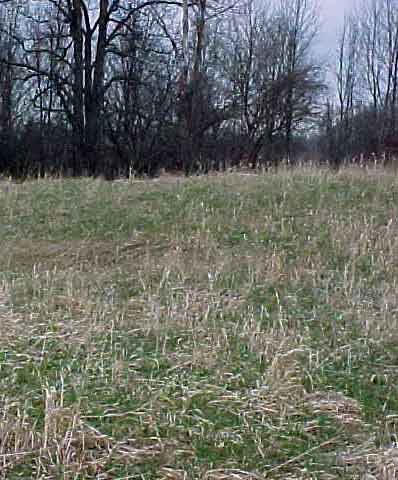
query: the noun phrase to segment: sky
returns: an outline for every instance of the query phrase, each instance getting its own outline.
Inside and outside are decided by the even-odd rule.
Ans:
[[[344,19],[344,13],[354,5],[354,0],[319,0],[321,11],[322,20],[319,38],[319,50],[324,54],[330,54],[335,52],[339,28],[341,29]]]
[[[323,64],[326,68],[326,72],[325,81],[333,91],[335,83],[335,74],[333,73],[335,69],[335,62],[337,47],[337,41],[343,25],[345,12],[349,13],[354,4],[358,0],[318,0],[320,6],[321,22],[319,32],[314,49],[317,57],[320,56]]]

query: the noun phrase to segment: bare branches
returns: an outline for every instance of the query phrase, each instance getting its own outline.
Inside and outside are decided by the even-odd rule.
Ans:
[[[102,144],[112,143],[116,148],[123,171],[151,172],[163,165],[173,165],[190,173],[198,169],[205,171],[213,167],[244,158],[254,166],[288,154],[295,135],[312,121],[321,87],[319,71],[312,62],[309,52],[316,31],[317,19],[315,0],[268,0],[261,10],[252,0],[48,0],[45,4],[27,0],[27,8],[18,29],[4,33],[18,53],[14,58],[3,58],[3,64],[16,72],[25,83],[26,116],[37,126],[37,134],[45,153],[45,135],[50,131],[62,131],[70,153],[67,167],[74,174],[96,174],[99,168],[98,153]]]

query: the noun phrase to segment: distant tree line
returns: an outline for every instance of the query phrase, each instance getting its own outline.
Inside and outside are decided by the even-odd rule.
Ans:
[[[325,97],[324,70],[312,53],[320,20],[316,0],[74,0],[0,0],[0,173],[17,177],[53,175],[103,175],[108,178],[123,175],[154,175],[161,169],[182,171],[188,174],[242,165],[267,167],[284,159],[294,162],[307,149],[309,136],[321,118],[319,145],[335,142],[341,149],[339,136],[344,135],[344,155],[354,150],[360,115],[383,115],[383,130],[395,130],[397,91],[398,37],[395,7],[388,0],[389,10],[383,13],[383,29],[387,18],[391,26],[390,39],[388,29],[374,40],[375,22],[381,22],[372,8],[360,22],[348,21],[341,42],[341,64],[338,72],[340,104],[323,109],[321,100]],[[375,104],[359,106],[357,95],[367,87]],[[391,63],[386,68],[378,62],[382,47]],[[366,70],[367,85],[360,85],[360,68]],[[375,60],[359,55],[365,45]]]
[[[336,61],[334,71],[335,89],[336,95],[327,99],[320,123],[319,147],[322,155],[337,167],[344,162],[365,163],[371,161],[387,163],[398,154],[398,2],[394,0],[362,0],[346,18],[336,50]]]

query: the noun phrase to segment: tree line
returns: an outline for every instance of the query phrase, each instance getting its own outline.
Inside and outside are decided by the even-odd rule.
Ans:
[[[369,161],[387,163],[398,155],[398,2],[394,0],[361,0],[346,17],[336,48],[336,57],[333,71],[334,79],[335,96],[327,99],[320,124],[320,150],[336,165],[351,161],[363,163]]]
[[[359,154],[379,152],[387,138],[394,136],[397,127],[398,27],[397,1],[391,0],[364,0],[360,10],[346,19],[336,52],[335,85],[328,90],[325,83],[326,67],[315,54],[320,17],[317,0],[0,0],[0,173],[17,177],[53,175],[103,175],[108,178],[133,175],[154,175],[162,169],[190,173],[220,170],[241,165],[265,168],[285,160],[294,163],[308,153],[335,164]],[[380,125],[380,131],[371,131],[370,125]]]

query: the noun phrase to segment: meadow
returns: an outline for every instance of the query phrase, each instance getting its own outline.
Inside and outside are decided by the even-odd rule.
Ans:
[[[304,169],[255,175],[236,173],[192,178],[165,176],[152,180],[106,182],[98,179],[74,179],[28,181],[22,184],[0,181],[0,479],[117,479],[162,480],[367,479],[388,480],[398,478],[398,177],[385,171],[345,169],[338,172]]]

